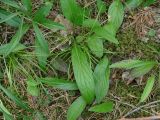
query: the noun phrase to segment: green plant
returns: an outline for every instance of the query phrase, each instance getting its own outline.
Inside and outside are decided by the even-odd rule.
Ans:
[[[64,90],[72,90],[77,91],[79,90],[81,95],[75,100],[69,108],[67,114],[67,120],[76,120],[87,106],[91,106],[88,111],[101,113],[112,112],[114,104],[111,101],[105,102],[104,99],[107,94],[109,89],[110,77],[110,73],[111,69],[116,68],[131,69],[131,77],[136,78],[140,77],[148,73],[158,63],[154,61],[128,60],[124,60],[110,65],[110,59],[105,55],[103,43],[107,42],[116,46],[119,44],[116,34],[122,23],[124,18],[125,6],[120,0],[116,0],[112,2],[108,9],[108,21],[102,25],[98,19],[100,15],[106,12],[107,7],[104,1],[100,0],[95,1],[97,2],[98,14],[96,18],[92,18],[88,13],[88,9],[84,7],[80,6],[76,0],[60,0],[60,4],[62,12],[66,19],[73,24],[73,34],[65,37],[71,41],[69,50],[70,50],[72,66],[74,75],[74,81],[66,80],[61,78],[55,77],[46,77],[40,76],[27,74],[27,71],[23,70],[27,75],[27,91],[30,95],[35,96],[39,96],[41,85],[44,91],[45,91],[43,84],[56,88]],[[16,58],[20,51],[24,51],[28,48],[19,42],[22,38],[32,26],[34,30],[35,34],[35,48],[34,52],[37,58],[40,67],[39,69],[46,72],[47,60],[51,54],[49,46],[47,41],[46,41],[42,31],[40,30],[41,26],[50,30],[56,29],[57,30],[66,30],[64,26],[51,20],[47,18],[52,7],[53,3],[46,0],[42,6],[35,12],[33,14],[32,8],[32,4],[31,0],[22,0],[18,2],[11,0],[0,0],[0,1],[14,9],[17,13],[13,13],[8,10],[0,8],[0,23],[4,22],[9,25],[14,27],[18,27],[18,31],[16,33],[12,38],[9,43],[0,46],[0,54],[4,59],[8,59],[17,61]],[[24,104],[21,99],[13,95],[14,94],[0,84],[0,89],[13,101],[20,107],[29,111],[30,109],[27,104]],[[140,102],[144,102],[149,95],[153,87],[155,79],[155,77],[153,74],[148,80],[147,84],[141,97]],[[140,5],[143,1],[133,1],[128,0],[125,5],[130,8],[134,8]],[[3,113],[5,118],[11,115],[1,103],[0,110]],[[7,73],[11,85],[12,83],[10,69],[7,68]],[[92,62],[92,56],[97,58],[98,64],[94,65]],[[79,33],[84,30],[86,33]],[[78,33],[75,31],[78,29]]]

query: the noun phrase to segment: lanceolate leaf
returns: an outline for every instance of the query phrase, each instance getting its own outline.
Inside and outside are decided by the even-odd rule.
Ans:
[[[0,84],[0,90],[1,90],[13,101],[20,107],[24,109],[29,110],[30,109],[26,103],[25,103],[20,99],[14,95],[8,90],[5,88]]]
[[[83,22],[83,26],[82,24],[83,27],[94,28],[101,27],[101,25],[98,20],[94,19],[85,19]]]
[[[113,110],[113,102],[107,102],[97,105],[94,106],[89,109],[89,111],[101,113],[105,113],[110,112]]]
[[[78,88],[76,84],[76,83],[66,80],[57,78],[38,78],[39,81],[43,83],[49,85],[47,86],[52,86],[52,87],[61,89],[66,90],[78,90]]]
[[[39,9],[37,10],[34,16],[34,21],[40,22],[42,20],[44,20],[42,19],[49,15],[49,13],[52,7],[53,3],[49,2],[46,2],[45,5],[44,5]]]
[[[133,9],[139,6],[140,6],[143,1],[144,0],[127,0],[127,2],[125,4],[127,9]]]
[[[67,120],[77,120],[78,118],[81,114],[85,108],[86,107],[86,103],[84,99],[82,98],[84,97],[80,97],[78,98],[72,103],[67,112]]]
[[[96,100],[99,104],[106,95],[108,91],[109,87],[109,79],[110,75],[109,62],[107,58],[105,56],[98,64],[95,69],[94,74],[95,82],[95,86]]]
[[[38,87],[39,84],[33,79],[28,79],[27,82],[27,91],[30,95],[34,96],[38,96],[39,95],[39,91],[40,91]]]
[[[16,48],[20,41],[23,35],[28,31],[29,27],[29,25],[25,24],[26,25],[21,25],[18,31],[17,32],[12,38],[9,44],[11,45],[7,48],[7,50],[5,56],[9,55],[13,50],[14,52],[15,47]]]
[[[24,9],[30,13],[31,11],[32,13],[32,4],[31,0],[21,0],[23,5]]]
[[[118,30],[118,29],[121,25],[123,21],[124,15],[124,9],[123,5],[120,0],[115,0],[110,6],[108,12],[108,17],[109,21],[108,19],[109,23],[113,24],[116,30]]]
[[[130,59],[128,60],[123,60],[119,62],[115,63],[114,62],[111,66],[110,64],[110,68],[122,68],[129,69],[137,67],[143,63],[143,61],[138,60],[134,60]]]
[[[117,44],[119,43],[117,39],[116,40],[115,35],[112,34],[103,27],[98,27],[100,28],[96,28],[92,31],[94,31],[96,35],[109,41],[110,42]]]
[[[6,17],[6,18],[0,20],[0,24],[4,22],[8,21],[18,15],[20,13],[14,13],[12,14],[11,14],[7,16]]]
[[[11,19],[7,19],[9,20],[5,21],[8,25],[16,27],[20,26],[21,20],[18,16],[16,16]],[[9,16],[13,15],[13,13],[11,13],[5,10],[0,8],[0,21],[6,20],[8,17]]]
[[[60,0],[61,8],[65,17],[72,22],[77,25],[82,25],[84,17],[85,12],[84,11],[76,2],[76,0]]]
[[[148,80],[143,92],[141,97],[140,102],[144,102],[148,97],[154,85],[155,77],[153,74]]]
[[[102,14],[102,13],[106,12],[106,7],[107,7],[105,2],[101,0],[96,0],[97,2],[98,12]]]
[[[88,46],[94,55],[95,55],[100,58],[101,57],[103,56],[103,40],[98,37],[94,35],[90,37],[88,37],[87,42]]]
[[[5,45],[0,46],[0,55],[5,55],[7,52],[8,48],[9,48],[13,45],[9,43],[7,44],[3,44]],[[23,46],[25,45],[18,43],[20,44],[17,44],[16,48],[12,50],[12,53],[15,53],[26,48],[26,46]]]
[[[2,2],[6,4],[15,8],[20,9],[20,7],[16,1],[14,0],[0,0]]]
[[[53,29],[64,29],[64,26],[51,20],[44,18],[42,18],[39,22],[40,24],[47,28],[52,30]]]
[[[35,43],[36,47],[35,50],[36,48],[36,54],[40,65],[44,70],[45,68],[47,63],[47,59],[50,53],[49,54],[49,49],[48,44],[39,28],[37,24],[35,23],[33,23],[33,25],[36,35],[36,45]]]
[[[74,47],[72,49],[72,61],[73,69],[76,81],[76,82],[81,93],[83,97],[86,101],[87,103],[91,103],[93,101],[95,93],[95,86],[93,77],[93,73],[89,64],[88,61],[86,54],[82,50],[78,45],[74,45]]]
[[[152,64],[145,64],[142,66],[135,68],[131,71],[131,75],[133,78],[140,77],[144,75],[150,71],[155,65],[155,63],[150,63]]]

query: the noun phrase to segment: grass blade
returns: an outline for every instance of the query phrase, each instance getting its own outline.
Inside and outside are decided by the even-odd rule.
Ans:
[[[20,107],[26,110],[29,110],[30,109],[29,106],[20,99],[14,95],[8,90],[6,89],[0,84],[0,89],[13,101]]]
[[[110,112],[113,110],[113,106],[114,106],[113,102],[107,102],[97,105],[94,106],[89,109],[89,111],[101,113],[105,113]]]
[[[36,53],[39,63],[39,64],[44,70],[46,67],[47,63],[47,59],[50,53],[49,50],[48,44],[39,28],[37,24],[35,23],[33,23],[33,25],[36,35],[36,45],[35,43],[36,47]]]
[[[74,47],[72,49],[72,53],[71,58],[72,56],[72,61],[73,69],[76,81],[76,82],[81,93],[83,97],[87,102],[87,103],[91,103],[93,101],[95,93],[95,85],[93,77],[93,73],[87,59],[87,56],[86,55],[78,45],[74,45]]]
[[[78,88],[76,84],[76,83],[66,80],[57,78],[38,78],[38,82],[39,81],[45,84],[46,84],[55,88],[66,90],[78,90]]]
[[[72,103],[67,112],[67,120],[77,120],[78,118],[81,114],[85,108],[86,107],[86,103],[84,99],[81,97],[78,98]]]
[[[148,80],[145,87],[143,92],[141,96],[140,102],[144,102],[148,97],[154,85],[155,80],[155,76],[153,74]]]
[[[98,64],[95,69],[94,72],[95,83],[96,87],[95,86],[96,100],[99,104],[106,95],[108,91],[109,87],[109,81],[110,75],[109,62],[107,58],[105,56]]]

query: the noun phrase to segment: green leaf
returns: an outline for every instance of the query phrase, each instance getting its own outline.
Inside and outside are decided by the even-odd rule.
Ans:
[[[72,103],[67,112],[67,120],[77,120],[78,118],[81,114],[85,108],[86,107],[86,103],[84,99],[82,98],[84,97],[80,97],[78,98]]]
[[[15,27],[16,27],[20,26],[21,20],[18,16],[14,16],[13,18],[9,19],[8,18],[8,16],[10,16],[14,14],[15,13],[11,13],[5,10],[0,8],[0,21],[2,21],[8,19],[9,20],[5,21],[8,25]]]
[[[94,28],[100,27],[101,25],[98,20],[94,19],[85,19],[83,22],[83,26],[82,24],[83,27]]]
[[[126,8],[130,9],[134,9],[141,5],[143,1],[144,0],[127,0],[126,4],[125,2]]]
[[[15,50],[20,41],[23,35],[28,31],[29,27],[29,25],[25,24],[26,25],[21,25],[18,31],[17,32],[12,38],[9,44],[11,45],[9,46],[11,47],[7,48],[5,56],[8,56],[13,50],[14,52],[14,48]]]
[[[8,21],[18,15],[20,13],[11,13],[10,15],[6,16],[6,18],[0,20],[0,24],[4,22]]]
[[[7,44],[1,45],[0,48],[0,55],[5,55],[6,54],[8,49],[13,45],[9,43]],[[19,45],[18,43],[15,49],[13,49],[12,53],[15,53],[26,48],[26,46],[24,46],[24,45],[19,43]]]
[[[38,96],[39,95],[39,91],[40,91],[38,87],[39,84],[34,80],[32,79],[28,79],[27,84],[27,91],[30,95],[34,96]]]
[[[156,30],[152,29],[150,29],[148,33],[148,34],[150,37],[154,37],[156,34]]]
[[[29,110],[30,109],[28,105],[28,104],[25,103],[20,99],[14,95],[8,90],[5,88],[0,84],[0,89],[13,101],[20,107],[26,110]]]
[[[117,44],[119,43],[117,39],[115,37],[115,35],[114,35],[109,32],[108,33],[108,29],[107,31],[104,27],[99,27],[101,28],[96,28],[93,30],[97,36],[98,36],[109,41],[110,42]]]
[[[21,0],[23,5],[24,9],[30,13],[32,12],[32,4],[31,0]]]
[[[134,78],[140,77],[144,75],[150,71],[155,65],[157,63],[151,62],[147,62],[149,63],[145,62],[147,63],[142,66],[134,68],[131,72],[131,76]]]
[[[96,100],[99,104],[101,102],[106,95],[109,89],[109,81],[110,75],[109,62],[107,58],[105,56],[97,65],[94,71],[95,85]]]
[[[118,68],[131,69],[136,67],[141,66],[141,65],[143,62],[144,61],[136,60],[128,59],[130,60],[123,60],[119,62],[115,63],[111,65],[110,64],[110,68]]]
[[[82,50],[78,45],[74,45],[73,49],[72,47],[72,51],[71,55],[73,68],[74,74],[76,81],[76,82],[81,93],[83,97],[86,101],[87,103],[91,103],[93,101],[95,93],[95,85],[93,77],[93,73],[91,69],[91,67],[89,63],[86,55],[84,51],[82,51]]]
[[[144,6],[142,7],[147,7],[155,3],[157,0],[144,0],[146,1],[142,4]]]
[[[123,5],[120,0],[115,0],[110,6],[108,12],[108,17],[109,21],[108,19],[109,23],[113,24],[116,30],[118,30],[118,29],[121,25],[123,21],[124,15],[124,9]]]
[[[65,90],[78,90],[78,88],[76,84],[76,83],[66,80],[57,78],[38,78],[38,82],[39,81],[45,84],[46,84],[55,88],[57,88]]]
[[[96,36],[90,36],[89,38],[88,36],[87,42],[88,46],[94,55],[100,58],[103,56],[103,40]]]
[[[66,28],[62,25],[51,20],[44,18],[40,20],[39,23],[45,27],[52,30],[53,29],[64,29]]]
[[[101,14],[106,12],[106,7],[107,7],[105,2],[101,0],[95,0],[97,1],[97,5],[99,13]]]
[[[20,7],[16,1],[14,0],[0,0],[2,2],[6,4],[15,8],[20,9]]]
[[[148,97],[151,92],[152,89],[154,85],[155,80],[155,76],[153,74],[148,80],[145,87],[143,92],[141,96],[140,102],[144,102]]]
[[[97,105],[94,106],[89,109],[89,111],[101,113],[105,113],[110,112],[113,110],[113,106],[114,106],[113,102],[107,102]]]
[[[82,25],[84,18],[85,13],[84,9],[83,9],[77,4],[76,0],[60,0],[61,8],[64,16],[74,24],[78,25]]]
[[[48,44],[39,28],[37,24],[35,23],[33,23],[33,25],[36,35],[36,44],[35,42],[36,48],[35,48],[37,59],[38,57],[39,65],[43,68],[41,69],[45,69],[47,64],[47,59],[50,53],[49,50]]]
[[[50,2],[46,2],[42,7],[35,12],[34,17],[34,21],[41,22],[41,20],[42,20],[47,16],[48,16],[53,4]]]

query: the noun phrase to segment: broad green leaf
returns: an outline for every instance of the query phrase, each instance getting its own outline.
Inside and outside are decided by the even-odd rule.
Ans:
[[[43,83],[49,85],[47,86],[52,86],[52,87],[61,89],[66,90],[78,90],[78,88],[76,84],[76,83],[66,80],[57,78],[38,78],[38,82],[39,81]]]
[[[5,88],[0,84],[0,90],[1,90],[13,101],[20,107],[26,110],[29,110],[30,109],[28,105],[29,104],[24,103],[21,99],[12,94],[10,91]]]
[[[51,20],[44,18],[40,20],[39,23],[45,27],[52,30],[53,29],[64,29],[66,28],[62,25]]]
[[[14,52],[15,47],[16,48],[20,41],[23,35],[28,31],[29,27],[30,26],[26,24],[24,25],[20,25],[20,27],[16,34],[14,35],[9,43],[10,45],[9,49],[8,47],[5,55],[6,56],[8,56],[13,50]]]
[[[18,15],[20,13],[13,13],[7,16],[6,17],[6,18],[0,20],[0,24],[4,22],[8,21]]]
[[[106,23],[108,24],[104,25],[103,29],[104,28],[107,32],[109,34],[115,37],[116,35],[117,30],[116,29],[114,25],[110,23]]]
[[[98,20],[94,19],[85,19],[83,22],[83,26],[82,24],[83,27],[94,28],[100,27],[101,25]]]
[[[9,43],[7,44],[3,44],[5,45],[0,46],[0,55],[5,55],[7,52],[8,48],[9,48],[13,45]],[[12,53],[15,53],[21,50],[23,50],[27,47],[25,46],[24,45],[19,43],[19,45],[18,43],[15,49],[13,49]]]
[[[105,2],[101,0],[96,0],[97,2],[98,12],[101,14],[105,12],[106,12],[106,7],[107,7]]]
[[[32,79],[28,79],[27,82],[27,91],[30,95],[34,96],[38,96],[39,95],[39,91],[40,91],[38,87],[39,84],[34,80]]]
[[[17,16],[13,17],[13,18],[6,21],[5,22],[9,25],[15,27],[16,27],[20,26],[21,20],[18,16]],[[8,15],[9,16],[13,15],[13,13],[11,13],[5,10],[0,8],[0,21],[2,21],[8,19]]]
[[[34,15],[34,21],[40,22],[42,20],[47,16],[48,16],[53,4],[50,2],[46,2],[43,6],[36,11]]]
[[[107,102],[97,105],[94,106],[89,109],[89,111],[101,113],[105,113],[110,112],[113,110],[113,106],[114,106],[113,102]]]
[[[47,59],[50,53],[49,50],[48,44],[39,28],[37,24],[35,23],[33,23],[33,25],[36,35],[36,44],[35,42],[36,48],[35,48],[37,59],[38,57],[39,65],[44,69],[45,69],[47,64]]]
[[[152,37],[156,36],[156,30],[152,29],[150,29],[148,33],[149,36]]]
[[[133,78],[141,77],[142,76],[149,72],[155,65],[157,63],[149,63],[147,64],[147,63],[142,66],[134,68],[131,72],[132,73],[130,73]]]
[[[32,4],[31,0],[21,0],[23,5],[24,9],[30,13],[32,12]]]
[[[108,91],[109,87],[109,81],[110,75],[109,62],[107,58],[105,56],[97,65],[94,71],[95,85],[96,100],[99,104],[101,102],[106,95]]]
[[[71,55],[73,68],[74,74],[76,81],[78,87],[83,97],[86,101],[87,103],[91,103],[93,101],[95,93],[95,85],[93,75],[93,71],[92,73],[91,67],[88,61],[87,56],[83,50],[82,52],[82,50],[79,46],[75,44],[72,49],[72,51]]]
[[[6,4],[15,8],[20,9],[20,7],[16,1],[14,0],[0,0],[2,2]]]
[[[61,8],[64,16],[74,24],[78,25],[82,25],[84,19],[84,15],[85,13],[84,9],[83,9],[77,4],[76,0],[60,0]]]
[[[130,59],[128,60],[123,60],[119,62],[115,63],[114,62],[111,66],[110,64],[110,68],[118,68],[131,69],[137,67],[143,63],[143,61],[138,60],[134,60]]]
[[[142,0],[127,0],[127,2],[125,4],[127,9],[134,9],[141,5],[141,3],[144,1]]]
[[[121,25],[123,21],[124,15],[124,9],[123,5],[120,0],[115,0],[110,6],[108,10],[108,17],[109,21],[108,19],[109,23],[113,24],[116,30],[118,30],[118,29]]]
[[[144,6],[142,7],[147,7],[155,3],[157,3],[155,2],[159,0],[145,0],[142,5]]]
[[[103,40],[96,36],[90,36],[89,38],[88,36],[87,42],[88,46],[94,55],[100,58],[103,56]]]
[[[77,120],[78,118],[81,114],[85,108],[87,103],[85,101],[83,98],[84,97],[80,97],[78,98],[72,103],[67,112],[67,120]]]
[[[143,92],[141,96],[140,102],[144,102],[148,97],[150,93],[151,92],[154,85],[155,80],[155,76],[153,74],[148,80],[145,87]]]
[[[109,41],[110,42],[117,44],[119,43],[117,39],[116,40],[115,35],[112,34],[107,30],[103,27],[99,27],[101,28],[96,28],[92,31],[94,31],[96,35]]]

